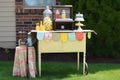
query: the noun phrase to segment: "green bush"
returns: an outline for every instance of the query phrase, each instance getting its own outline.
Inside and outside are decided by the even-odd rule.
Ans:
[[[73,5],[73,9],[74,17],[76,13],[79,12],[83,13],[84,15],[85,21],[84,23],[86,26],[82,28],[87,29],[92,29],[94,30],[99,34],[97,35],[92,34],[92,38],[91,40],[87,40],[87,51],[89,54],[90,55],[100,56],[113,57],[120,57],[120,6],[119,8],[120,4],[120,0],[75,0],[73,4],[73,1],[71,0],[61,0],[61,4],[69,4]]]

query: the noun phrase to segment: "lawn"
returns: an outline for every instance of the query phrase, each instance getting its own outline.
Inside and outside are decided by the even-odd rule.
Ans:
[[[29,78],[29,80],[120,80],[120,64],[113,64],[107,63],[109,64],[101,63],[88,64],[89,66],[89,71],[88,75],[82,75],[82,64],[81,64],[79,73],[76,69],[76,63],[72,62],[74,63],[65,62],[61,63],[63,62],[42,62],[42,77],[38,77],[38,76],[35,78]],[[28,80],[27,78],[15,77],[12,76],[13,62],[0,62],[0,80]]]

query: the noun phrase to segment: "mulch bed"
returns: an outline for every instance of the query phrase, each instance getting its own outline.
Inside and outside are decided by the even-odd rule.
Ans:
[[[0,48],[0,61],[5,61],[14,60],[15,49],[10,49]]]

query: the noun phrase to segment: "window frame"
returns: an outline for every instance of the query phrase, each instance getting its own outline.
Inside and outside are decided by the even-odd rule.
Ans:
[[[40,6],[35,5],[31,6],[27,6],[25,3],[25,0],[23,0],[23,3],[24,9],[45,9],[47,7],[45,6],[49,6],[50,9],[52,9],[52,6],[56,5],[56,0],[50,0],[55,3],[53,5],[46,5],[48,4],[42,5],[38,5]],[[42,0],[45,1],[47,0]]]

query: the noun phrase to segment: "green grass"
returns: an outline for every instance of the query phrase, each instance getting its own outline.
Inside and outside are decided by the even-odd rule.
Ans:
[[[38,76],[35,78],[29,78],[29,80],[119,80],[120,78],[120,64],[104,64],[106,63],[102,64],[104,63],[94,64],[88,64],[89,66],[89,71],[88,75],[84,76],[86,75],[82,75],[82,64],[80,65],[80,69],[79,73],[76,69],[76,63],[72,63],[64,62],[65,63],[59,62],[42,62],[42,77],[38,77]],[[27,78],[15,77],[12,76],[13,64],[13,62],[0,62],[0,80],[28,80]]]

